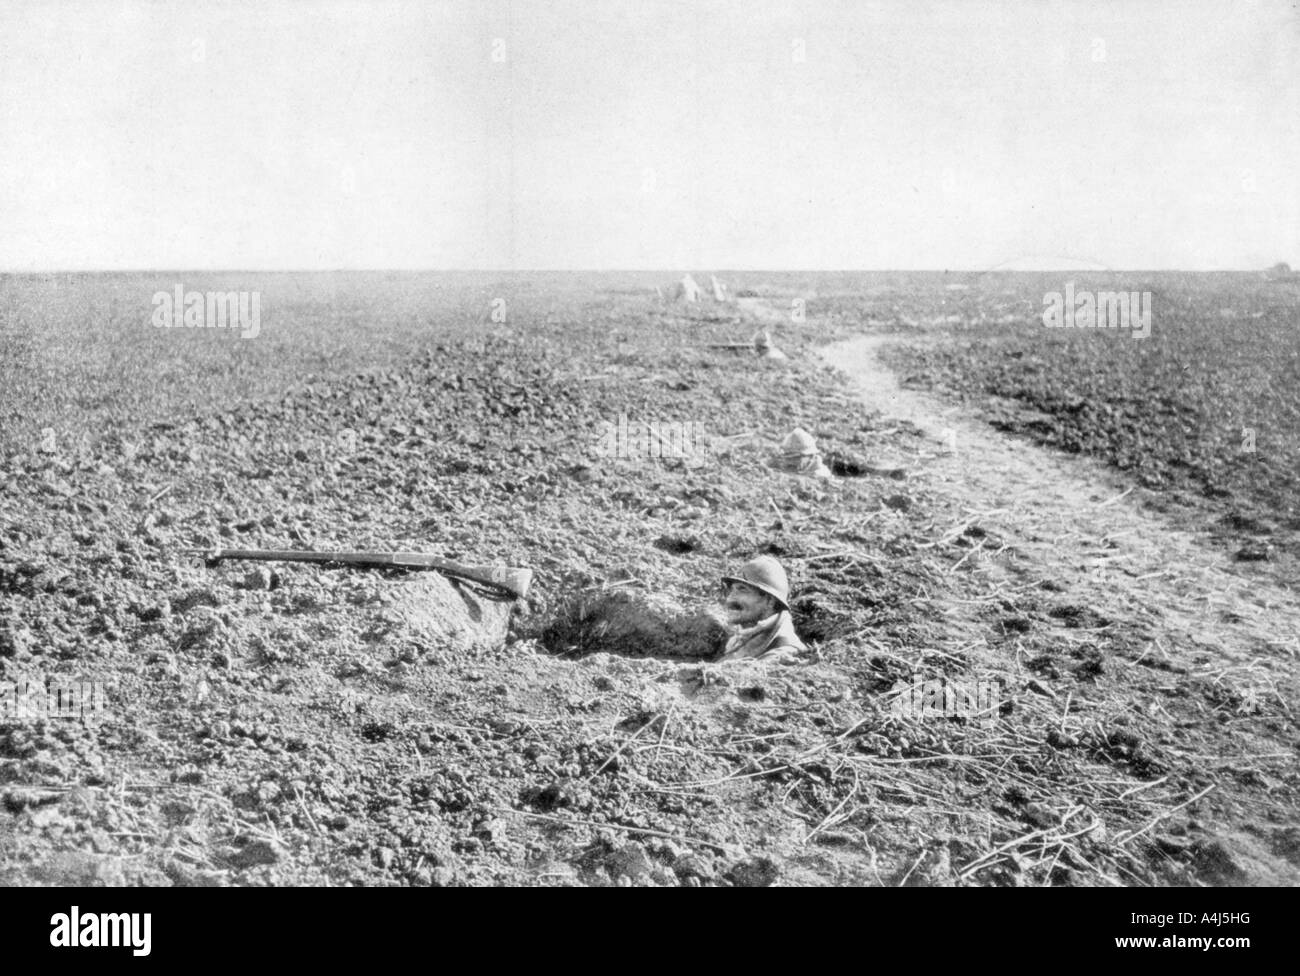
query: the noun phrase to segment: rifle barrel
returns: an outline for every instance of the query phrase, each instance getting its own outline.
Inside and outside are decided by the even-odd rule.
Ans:
[[[416,567],[437,570],[446,575],[499,588],[521,598],[526,596],[533,575],[528,569],[496,566],[467,566],[435,556],[416,552],[359,551],[328,552],[297,550],[218,549],[211,550],[190,550],[195,554],[204,556],[211,561],[236,560],[281,561],[377,566]]]
[[[341,552],[327,552],[296,550],[266,550],[218,549],[211,554],[213,559],[222,560],[226,559],[243,560],[310,562],[325,562],[378,565],[391,565],[396,564],[395,556],[416,555],[385,552],[347,551]],[[404,561],[403,565],[412,564]]]

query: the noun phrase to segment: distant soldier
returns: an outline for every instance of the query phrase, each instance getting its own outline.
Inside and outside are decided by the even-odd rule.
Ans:
[[[754,334],[753,341],[755,352],[762,358],[776,360],[784,360],[788,358],[785,353],[773,345],[769,332],[762,330]]]
[[[777,560],[768,555],[761,555],[744,564],[735,576],[723,577],[726,588],[723,603],[727,621],[735,631],[728,641],[720,660],[724,662],[751,659],[766,661],[788,659],[806,648],[795,632],[788,602],[789,586],[787,575]]]
[[[692,276],[688,273],[683,277],[678,285],[676,293],[677,297],[687,302],[696,303],[700,301],[702,289]]]

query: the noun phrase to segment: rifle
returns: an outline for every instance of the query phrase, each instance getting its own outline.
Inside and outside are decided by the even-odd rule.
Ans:
[[[533,573],[530,569],[498,566],[467,566],[434,556],[415,552],[379,552],[373,551],[329,552],[282,550],[217,549],[187,549],[186,554],[203,557],[209,565],[228,559],[244,560],[304,562],[416,569],[433,569],[444,575],[492,587],[518,598],[526,597]]]

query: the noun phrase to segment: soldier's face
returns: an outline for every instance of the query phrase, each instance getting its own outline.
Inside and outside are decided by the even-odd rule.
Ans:
[[[775,602],[771,596],[746,584],[732,582],[726,591],[723,600],[723,606],[729,623],[735,626],[750,626],[775,612]]]

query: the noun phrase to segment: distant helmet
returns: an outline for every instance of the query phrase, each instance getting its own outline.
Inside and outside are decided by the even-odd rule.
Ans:
[[[780,449],[782,454],[787,456],[817,454],[817,447],[815,439],[804,429],[797,427],[783,441]]]
[[[784,610],[788,610],[789,585],[787,575],[778,561],[769,555],[760,555],[743,564],[737,576],[723,576],[723,583],[740,582],[753,587],[775,598]]]

